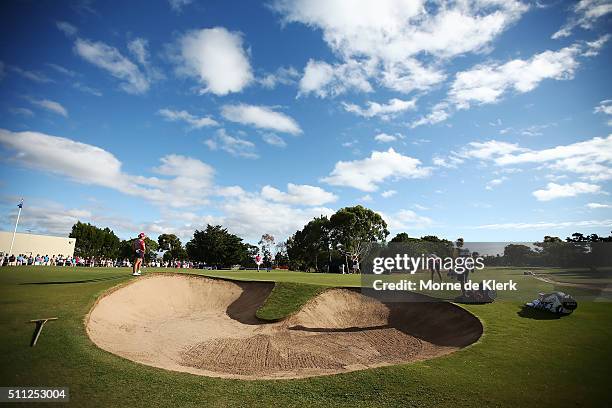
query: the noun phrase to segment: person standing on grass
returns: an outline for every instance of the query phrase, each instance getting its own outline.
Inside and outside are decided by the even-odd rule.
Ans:
[[[427,259],[427,266],[431,274],[431,280],[433,283],[434,279],[434,273],[438,272],[437,273],[438,276],[440,281],[442,282],[442,277],[440,272],[442,260],[436,254],[432,253],[433,254],[428,254]]]
[[[145,235],[142,231],[137,238],[139,239],[134,242],[135,255],[135,259],[133,265],[133,271],[132,276],[140,276],[141,274],[140,268],[142,264],[145,254],[146,247],[145,242]]]

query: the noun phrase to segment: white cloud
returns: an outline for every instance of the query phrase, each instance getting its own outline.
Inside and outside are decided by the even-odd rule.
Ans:
[[[358,199],[358,201],[363,202],[370,202],[374,199],[373,198],[370,194],[366,194]]]
[[[386,104],[378,104],[380,103],[370,101],[366,102],[367,108],[363,108],[355,104],[343,102],[342,104],[345,110],[363,117],[370,118],[377,116],[379,116],[383,119],[390,119],[402,112],[416,109],[416,99],[407,100],[403,100],[395,98],[391,98]]]
[[[431,141],[430,139],[418,138],[420,139],[415,139],[411,141],[411,145],[412,144],[416,146],[420,146],[423,145],[427,143],[430,143]]]
[[[78,29],[73,25],[67,22],[63,21],[57,21],[55,26],[67,36],[71,36],[75,35],[78,31]]]
[[[529,229],[556,229],[572,227],[580,227],[584,228],[599,227],[609,227],[612,223],[612,219],[605,220],[596,220],[574,221],[543,222],[523,223],[511,223],[489,224],[477,226],[474,228],[479,229],[507,230],[510,229],[522,230]]]
[[[74,88],[82,92],[90,94],[99,97],[103,95],[102,92],[95,88],[93,88],[78,82],[74,82],[73,85]]]
[[[141,191],[143,197],[163,207],[189,207],[200,206],[208,203],[208,197],[213,194],[213,179],[215,171],[211,166],[197,159],[181,155],[171,154],[160,158],[161,165],[153,169],[153,172],[165,177],[161,178],[155,177],[129,177],[129,180],[138,184],[137,190]]]
[[[68,112],[65,107],[63,107],[60,103],[53,101],[45,99],[41,100],[33,99],[29,99],[31,103],[42,108],[46,110],[57,114],[63,116],[67,118],[68,116]]]
[[[490,62],[474,66],[467,70],[456,73],[447,95],[446,99],[436,104],[429,113],[414,121],[410,124],[411,128],[439,123],[448,119],[455,110],[468,109],[474,104],[479,105],[497,103],[510,92],[523,93],[530,92],[546,79],[561,80],[572,80],[580,64],[579,57],[594,56],[608,38],[604,36],[597,42],[583,44],[577,43],[556,51],[548,50],[534,55],[527,59],[518,58],[504,63]]]
[[[522,148],[518,144],[494,140],[490,140],[485,142],[472,142],[468,143],[468,147],[461,152],[459,156],[466,158],[474,158],[484,160],[488,160],[497,158],[501,156],[507,156],[516,153],[520,153],[528,151],[528,149]]]
[[[241,34],[237,32],[231,32],[221,26],[215,28],[190,31],[179,40],[180,54],[180,61],[179,72],[197,78],[204,86],[202,92],[209,92],[219,95],[225,95],[232,92],[239,92],[251,83],[254,79],[248,56],[244,48]]]
[[[612,115],[612,100],[604,100],[599,103],[599,105],[594,109],[594,113],[600,113],[608,116]],[[612,118],[607,121],[608,126],[612,126]]]
[[[113,188],[126,189],[127,185],[123,182],[124,178],[121,169],[121,163],[110,153],[98,147],[74,141],[66,138],[48,135],[36,132],[12,132],[1,128],[0,133],[0,142],[6,147],[17,152],[13,159],[29,167],[60,175],[82,183],[100,185]]]
[[[404,93],[409,93],[413,91],[425,91],[445,80],[446,76],[443,71],[435,67],[428,67],[424,66],[415,59],[407,59],[406,61],[386,63],[382,68],[381,76],[379,79],[380,84],[390,89]]]
[[[15,66],[9,66],[8,68],[12,71],[25,78],[32,81],[40,83],[50,83],[54,81],[41,72],[35,71],[25,70],[19,67]]]
[[[533,194],[538,201],[548,201],[559,198],[573,197],[579,194],[594,193],[600,192],[601,188],[599,185],[591,184],[583,182],[575,182],[567,184],[548,183],[546,188],[544,189],[534,191]]]
[[[178,111],[173,110],[165,108],[159,110],[158,113],[167,120],[172,122],[183,121],[190,125],[191,128],[196,129],[200,129],[207,126],[217,126],[218,122],[213,119],[209,116],[201,117],[197,117],[184,110]]]
[[[330,175],[321,180],[331,185],[352,187],[364,191],[369,192],[376,191],[379,184],[388,179],[401,179],[422,178],[426,177],[431,173],[431,169],[427,167],[422,167],[420,160],[400,154],[391,148],[386,152],[373,151],[370,157],[361,160],[349,161],[338,161]]]
[[[295,68],[291,67],[286,68],[284,67],[280,67],[273,73],[269,73],[258,79],[258,82],[265,88],[269,89],[273,89],[279,84],[286,85],[290,85],[295,84],[297,80],[300,76],[300,74]]]
[[[499,166],[514,166],[522,164],[538,164],[557,172],[565,172],[577,174],[586,180],[597,181],[612,179],[612,134],[605,138],[596,137],[588,140],[541,150],[533,150],[522,147],[517,144],[494,140],[483,142],[472,142],[458,153],[453,153],[446,159],[451,160],[462,160],[471,158],[486,161],[490,161]]]
[[[307,95],[312,93],[321,98],[329,96],[336,96],[351,90],[355,90],[365,92],[372,92],[373,89],[367,78],[373,74],[372,68],[369,64],[353,60],[349,60],[344,63],[331,65],[323,61],[317,61],[310,59],[304,69],[304,73],[299,83],[299,92],[298,96]]]
[[[500,34],[518,19],[529,8],[518,1],[464,1],[441,5],[434,2],[407,0],[384,0],[373,2],[365,0],[348,1],[338,0],[276,0],[271,7],[281,15],[284,23],[299,23],[322,31],[324,41],[343,62],[334,66],[321,62],[309,61],[301,85],[301,94],[312,92],[321,97],[337,94],[355,86],[355,76],[334,74],[338,67],[351,61],[366,65],[359,80],[364,90],[369,78],[373,78],[382,85],[400,92],[408,92],[427,89],[443,80],[445,75],[435,66],[425,67],[417,58],[422,57],[430,62],[432,56],[435,63],[466,53],[483,51]],[[327,84],[333,84],[330,89],[324,89]],[[359,72],[353,67],[350,72]]]
[[[596,137],[582,142],[578,142],[567,145],[561,145],[553,148],[540,150],[524,150],[522,153],[517,150],[512,154],[508,153],[499,155],[494,158],[496,164],[503,165],[512,165],[526,163],[540,163],[547,164],[552,169],[558,171],[576,173],[589,180],[606,180],[612,178],[612,134],[605,138]]]
[[[27,117],[33,117],[34,115],[34,111],[33,113],[30,109],[19,107],[15,108],[9,108],[9,110],[12,114]]]
[[[323,207],[295,208],[287,204],[272,202],[254,194],[248,194],[224,202],[221,206],[224,216],[222,220],[224,225],[232,232],[253,242],[257,241],[263,233],[271,233],[279,242],[302,227],[313,218],[322,215],[330,216],[335,212],[331,209]]]
[[[147,39],[140,38],[136,38],[128,42],[127,46],[129,51],[130,51],[138,63],[143,66],[147,66],[149,58],[148,43]]]
[[[272,8],[282,15],[284,22],[298,22],[323,31],[323,38],[333,51],[344,57],[357,56],[374,57],[389,61],[400,61],[420,53],[427,53],[442,57],[447,57],[480,50],[487,45],[527,10],[527,6],[517,1],[469,1],[437,7],[422,1],[406,0],[383,0],[375,2],[360,0],[348,2],[341,0],[278,0],[273,3]]]
[[[156,233],[171,232],[188,239],[195,228],[200,228],[207,223],[222,224],[232,231],[254,242],[265,232],[273,234],[278,240],[282,240],[316,216],[333,214],[333,210],[318,205],[337,200],[335,195],[315,186],[288,184],[286,193],[268,186],[259,193],[248,193],[238,186],[215,186],[214,181],[215,170],[210,166],[194,158],[172,154],[161,157],[159,166],[152,169],[154,177],[128,174],[122,170],[122,163],[112,154],[98,147],[65,138],[34,132],[13,132],[0,129],[0,144],[15,155],[6,158],[19,164],[81,183],[105,187],[146,200],[160,207],[162,218],[148,224],[137,224],[131,221],[109,216],[107,211],[101,216],[85,209],[78,210],[49,206],[39,209],[36,221],[31,221],[39,231],[65,234],[78,219],[99,223],[131,233],[140,230]],[[194,212],[205,204],[207,208],[215,207],[220,215],[201,215]],[[34,214],[33,205],[29,205],[28,214]],[[211,196],[224,199],[220,201],[210,201]],[[185,211],[177,208],[190,208]]]
[[[389,190],[382,192],[381,195],[384,198],[389,198],[397,194],[397,191],[395,190]]]
[[[459,164],[463,164],[464,160],[458,157],[454,156],[450,156],[446,158],[445,158],[438,156],[434,156],[432,160],[432,162],[435,166],[447,168],[457,168]]]
[[[612,208],[612,206],[611,204],[593,203],[588,203],[587,206],[588,208],[593,209],[607,209]]]
[[[264,133],[260,136],[262,136],[263,141],[273,146],[279,147],[283,148],[287,146],[287,145],[284,139],[273,133]]]
[[[591,29],[598,19],[612,12],[612,2],[609,0],[580,0],[573,8],[573,15],[566,24],[553,34],[551,38],[556,39],[570,36],[572,32],[576,27],[580,27],[584,29]]]
[[[274,111],[270,107],[242,104],[236,105],[224,105],[221,111],[224,118],[228,120],[246,125],[254,126],[258,128],[271,130],[285,133],[294,134],[302,133],[302,130],[294,119],[283,113]]]
[[[378,133],[374,138],[375,141],[382,143],[390,143],[398,140],[398,136],[386,134],[387,133]]]
[[[605,44],[609,41],[612,36],[609,33],[600,37],[596,40],[588,42],[586,42],[586,49],[582,55],[586,57],[592,57],[597,56]]]
[[[252,142],[237,136],[233,136],[229,134],[223,129],[219,129],[213,139],[209,139],[203,142],[212,150],[222,149],[234,156],[255,159],[259,157],[255,150],[255,144]]]
[[[78,221],[87,222],[91,222],[93,218],[93,214],[88,210],[73,208],[67,208],[55,203],[45,203],[46,205],[41,205],[39,200],[31,201],[26,201],[27,211],[22,212],[20,220],[20,225],[34,233],[54,235],[67,237],[71,230],[73,225]],[[50,256],[55,254],[47,254]]]
[[[211,194],[213,170],[210,166],[196,159],[175,155],[168,155],[160,159],[162,165],[152,170],[161,177],[149,177],[128,174],[122,171],[122,163],[112,154],[98,147],[69,139],[36,132],[16,132],[0,129],[0,143],[16,154],[9,159],[31,168],[63,177],[84,184],[101,186],[113,189],[129,195],[134,195],[164,207],[182,207],[204,205]]]
[[[599,103],[599,104],[594,110],[595,113],[602,113],[608,115],[612,115],[612,100],[604,100]]]
[[[204,143],[209,149],[214,151],[218,150],[219,146],[219,145],[215,139],[208,139],[203,141],[203,145]]]
[[[184,7],[189,5],[194,1],[192,0],[168,0],[168,2],[172,10],[177,13],[181,13]]]
[[[158,167],[154,169],[156,173],[163,175],[181,177],[183,176],[191,178],[200,178],[205,181],[208,186],[215,172],[212,167],[196,159],[178,155],[168,155],[161,159],[162,164]]]
[[[300,93],[306,95],[313,92],[322,98],[328,94],[324,89],[331,83],[334,78],[334,68],[329,64],[322,61],[317,61],[310,59],[307,64],[304,70],[304,74],[300,81],[299,85]]]
[[[507,180],[507,177],[503,177],[499,178],[493,179],[488,182],[487,183],[485,187],[488,190],[492,190],[496,187],[500,185],[506,180]]]
[[[310,206],[318,206],[336,201],[338,197],[332,193],[326,191],[319,187],[307,185],[298,185],[290,183],[287,186],[287,193],[283,192],[269,185],[264,186],[261,191],[261,196],[265,199],[277,202],[288,204]]]
[[[106,71],[116,78],[122,81],[120,87],[125,91],[132,94],[142,94],[148,91],[150,87],[150,81],[140,70],[136,65],[123,55],[115,48],[101,42],[93,42],[84,39],[78,38],[75,43],[74,49],[75,53],[92,64]]]
[[[395,213],[389,214],[379,212],[388,224],[389,231],[402,231],[428,228],[432,225],[433,221],[427,217],[418,215],[418,214],[411,210],[403,209]]]
[[[484,104],[497,102],[504,94],[512,90],[521,93],[529,92],[545,79],[565,80],[572,79],[579,64],[576,58],[580,53],[581,48],[575,45],[556,51],[546,51],[535,55],[527,60],[517,59],[501,64],[492,63],[479,65],[469,70],[457,73],[454,81],[449,92],[449,99],[460,109],[468,109],[471,103]]]
[[[62,74],[70,77],[74,77],[77,76],[77,73],[62,66],[56,64],[50,63],[45,64],[50,67],[56,71]]]
[[[410,127],[415,128],[419,126],[436,124],[444,121],[450,117],[450,113],[449,104],[445,102],[441,102],[433,106],[429,114],[411,122]]]

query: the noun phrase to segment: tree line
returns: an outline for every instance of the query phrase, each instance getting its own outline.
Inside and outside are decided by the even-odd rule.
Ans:
[[[350,265],[362,256],[371,242],[383,242],[389,234],[386,223],[380,215],[369,209],[359,206],[342,208],[330,217],[321,216],[314,219],[285,241],[277,242],[272,234],[263,234],[257,246],[247,243],[220,225],[207,225],[205,229],[195,231],[191,240],[184,245],[175,234],[161,234],[156,241],[146,237],[146,261],[156,259],[161,251],[163,261],[186,260],[205,263],[210,266],[219,268],[240,265],[244,267],[255,267],[255,255],[260,254],[263,267],[279,267],[298,270],[332,271],[333,267],[343,264]],[[76,239],[75,256],[90,258],[123,259],[132,257],[135,238],[120,240],[110,228],[102,228],[78,221],[73,227],[69,236]]]
[[[241,238],[229,232],[221,226],[215,226],[207,225],[206,229],[195,231],[192,239],[184,245],[175,234],[161,234],[155,241],[146,236],[145,241],[146,248],[145,261],[149,262],[160,257],[162,261],[167,262],[189,260],[221,268],[238,264],[244,266],[255,266],[253,258],[260,248],[243,242]],[[104,259],[131,259],[134,255],[134,244],[138,237],[122,240],[109,228],[102,228],[78,221],[73,227],[69,237],[76,239],[75,250],[75,256],[87,258]]]
[[[603,266],[612,266],[612,235],[606,237],[595,234],[586,235],[577,232],[563,240],[558,237],[547,236],[540,242],[536,242],[531,246],[520,244],[510,244],[505,247],[503,255],[485,257],[485,264],[492,266],[527,266],[536,267],[543,266],[587,268],[593,269]]]
[[[385,220],[377,213],[360,205],[340,209],[329,217],[322,215],[314,218],[284,241],[277,242],[272,234],[263,234],[257,245],[249,244],[220,225],[207,225],[204,229],[195,231],[190,241],[184,245],[175,234],[161,234],[155,241],[147,237],[145,260],[149,261],[161,257],[163,261],[187,260],[203,263],[211,267],[224,268],[239,265],[243,267],[255,267],[255,255],[260,254],[263,268],[273,267],[304,271],[327,272],[349,271],[362,260],[365,253],[375,244],[390,250],[396,250],[400,244],[402,251],[415,255],[434,254],[441,257],[454,256],[456,249],[463,247],[463,238],[453,241],[431,235],[414,238],[403,232],[398,234],[387,243],[389,232]],[[612,236],[604,237],[575,233],[564,241],[557,237],[545,236],[543,240],[532,245],[510,244],[505,247],[503,254],[483,257],[487,266],[556,266],[567,267],[612,265]],[[76,238],[75,255],[88,258],[124,259],[133,257],[133,245],[136,238],[121,240],[108,228],[102,229],[90,224],[76,222],[69,237]]]

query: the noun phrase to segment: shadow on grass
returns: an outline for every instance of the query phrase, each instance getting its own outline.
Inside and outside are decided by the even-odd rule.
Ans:
[[[516,313],[519,317],[532,319],[537,320],[555,320],[560,319],[563,315],[556,314],[551,312],[526,306],[524,306]]]
[[[128,277],[130,275],[121,275],[101,278],[89,279],[69,281],[57,281],[35,282],[29,282],[19,283],[19,285],[52,285],[69,284],[88,283],[106,281],[119,279]]]

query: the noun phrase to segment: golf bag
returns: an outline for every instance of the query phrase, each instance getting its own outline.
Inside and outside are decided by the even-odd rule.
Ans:
[[[571,314],[577,307],[577,303],[575,299],[569,295],[562,292],[554,292],[550,293],[540,293],[539,298],[527,303],[526,306],[547,311],[558,314],[567,315]]]

